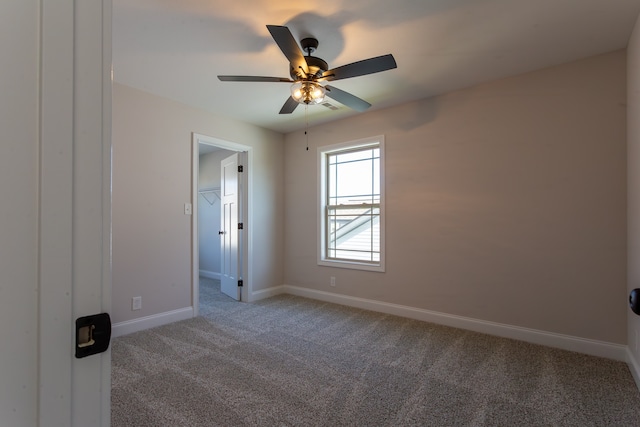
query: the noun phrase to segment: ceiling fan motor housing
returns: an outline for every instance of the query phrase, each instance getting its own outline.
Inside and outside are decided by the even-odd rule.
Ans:
[[[329,69],[329,65],[322,59],[318,58],[314,56],[305,56],[304,58],[307,62],[307,66],[309,69],[309,74],[305,75],[301,69],[297,69],[292,66],[290,72],[292,80],[309,79],[307,78],[321,77],[323,73]]]
[[[292,79],[296,80],[317,77],[317,78],[321,77],[324,72],[328,70],[328,64],[322,59],[317,57],[311,56],[304,56],[308,67],[309,74],[305,76],[302,70],[291,67],[290,74]]]
[[[308,68],[308,72],[307,76],[303,71],[291,65],[290,74],[293,80],[320,78],[323,73],[329,69],[328,64],[323,59],[310,55],[315,52],[319,44],[317,39],[313,38],[303,38],[300,42],[302,49],[306,54],[305,58]]]

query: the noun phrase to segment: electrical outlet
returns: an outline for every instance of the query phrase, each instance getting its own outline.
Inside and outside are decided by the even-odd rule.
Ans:
[[[132,311],[139,310],[141,309],[141,296],[137,296],[132,298]]]
[[[336,285],[336,278],[333,276],[331,276],[330,279],[330,286],[335,287]]]

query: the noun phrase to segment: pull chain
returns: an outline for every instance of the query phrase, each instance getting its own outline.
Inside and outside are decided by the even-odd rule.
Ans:
[[[308,113],[307,115],[308,110],[308,106],[309,105],[305,104],[305,129],[306,147],[306,151],[310,150],[309,149],[308,138]]]

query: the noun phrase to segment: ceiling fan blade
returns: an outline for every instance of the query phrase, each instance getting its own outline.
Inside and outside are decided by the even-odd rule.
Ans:
[[[396,62],[392,54],[389,54],[360,61],[341,66],[325,72],[319,80],[325,80],[329,81],[354,77],[381,72],[392,69],[397,68]]]
[[[297,71],[300,67],[306,75],[308,72],[308,67],[302,51],[287,26],[266,25],[273,38],[285,56],[290,62],[292,67]]]
[[[357,111],[362,112],[371,107],[371,104],[349,93],[332,86],[325,86],[326,91],[326,95],[335,100]]]
[[[281,109],[279,113],[280,114],[290,114],[295,110],[299,103],[292,97],[290,96],[285,103]]]
[[[284,82],[293,83],[293,80],[285,78],[273,77],[249,76],[237,76],[223,75],[219,75],[218,77],[220,81],[246,82]]]

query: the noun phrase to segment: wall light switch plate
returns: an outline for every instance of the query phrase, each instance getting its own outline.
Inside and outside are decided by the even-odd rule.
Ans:
[[[184,214],[187,215],[191,215],[192,213],[192,204],[190,203],[185,203],[184,206]]]

